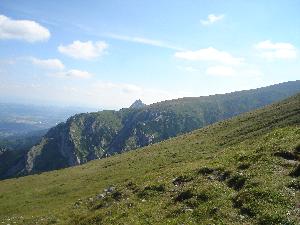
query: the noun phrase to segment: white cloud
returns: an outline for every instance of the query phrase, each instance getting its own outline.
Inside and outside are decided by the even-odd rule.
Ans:
[[[238,58],[234,57],[229,53],[224,51],[220,51],[212,47],[209,47],[209,48],[197,50],[195,51],[185,51],[177,52],[175,53],[175,57],[182,59],[193,61],[208,61],[222,63],[224,64],[237,65],[241,64],[244,60],[243,58]]]
[[[210,25],[216,22],[221,21],[224,17],[224,15],[219,15],[209,14],[206,20],[201,20],[201,24],[205,26]]]
[[[83,42],[77,40],[72,43],[72,44],[64,46],[65,45],[60,45],[57,50],[61,53],[77,59],[84,59],[88,60],[96,58],[103,55],[108,47],[108,45],[106,42],[102,41],[95,42],[95,43],[91,41]]]
[[[70,70],[61,72],[59,72],[51,75],[58,77],[65,78],[75,78],[84,79],[91,78],[93,75],[90,73],[86,71],[77,70],[73,69]]]
[[[24,40],[29,42],[44,41],[50,38],[50,34],[49,30],[38,23],[34,21],[28,20],[14,20],[10,18],[3,15],[0,15],[0,39],[9,39]]]
[[[30,59],[33,64],[47,69],[59,70],[63,70],[65,66],[64,65],[59,59],[40,59],[32,57]]]
[[[275,59],[293,59],[297,57],[297,52],[296,47],[289,43],[274,43],[269,40],[268,40],[257,43],[255,46],[256,49],[259,50],[260,56],[266,59],[272,60]]]
[[[112,33],[104,35],[106,36],[113,39],[125,41],[142,44],[147,45],[149,45],[157,47],[166,48],[176,50],[182,50],[182,48],[177,47],[164,42],[165,41],[151,39],[142,37],[130,36],[121,35],[115,34],[110,34]]]
[[[226,66],[211,66],[213,67],[209,67],[206,69],[206,73],[209,75],[218,76],[233,76],[235,75],[235,71],[232,67]]]

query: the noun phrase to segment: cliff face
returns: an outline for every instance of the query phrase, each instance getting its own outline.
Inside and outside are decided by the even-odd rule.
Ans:
[[[28,173],[33,173],[39,171],[45,171],[49,168],[53,169],[76,165],[84,163],[90,160],[102,157],[112,139],[122,127],[121,117],[119,112],[111,111],[103,111],[99,113],[78,114],[72,117],[67,120],[66,123],[62,123],[50,130],[43,138],[41,142],[30,150],[27,155],[27,161],[26,168]]]

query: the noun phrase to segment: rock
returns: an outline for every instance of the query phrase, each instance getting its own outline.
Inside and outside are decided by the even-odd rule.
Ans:
[[[100,193],[102,194],[98,194],[97,197],[96,195],[97,199],[101,199],[105,198],[106,194],[104,193]]]
[[[189,208],[186,208],[185,211],[188,212],[188,211],[193,212],[193,209]]]
[[[116,188],[114,186],[110,186],[110,188],[109,186],[106,192],[108,193],[111,193],[115,191]]]
[[[104,193],[106,194],[107,193],[111,193],[115,191],[115,187],[113,186],[109,186],[109,187],[104,189]]]
[[[139,99],[137,100],[128,108],[133,109],[139,109],[144,107],[145,106],[147,105],[145,104]]]

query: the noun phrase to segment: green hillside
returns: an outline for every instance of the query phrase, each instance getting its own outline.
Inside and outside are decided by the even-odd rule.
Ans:
[[[227,94],[188,98],[166,101],[146,106],[140,101],[135,102],[129,109],[122,109],[118,111],[107,110],[99,112],[79,114],[70,118],[65,122],[51,129],[44,137],[39,144],[33,147],[23,158],[27,158],[24,165],[24,160],[20,162],[23,166],[16,170],[15,175],[30,174],[72,166],[85,163],[91,160],[101,158],[145,146],[174,137],[234,116],[266,105],[283,99],[300,91],[300,81],[293,81],[267,87],[251,90],[235,92]],[[15,168],[14,164],[11,168]]]
[[[300,172],[300,96],[299,94],[282,102],[211,125],[196,131],[133,151],[103,159],[93,161],[83,165],[36,175],[0,181],[0,223],[9,224],[68,224],[73,225],[112,224],[264,224],[299,224],[300,186],[299,176]],[[119,123],[113,123],[117,127]]]

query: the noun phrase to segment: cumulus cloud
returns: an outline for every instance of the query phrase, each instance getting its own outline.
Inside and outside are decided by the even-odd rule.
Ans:
[[[224,17],[224,15],[219,15],[209,14],[206,20],[201,20],[201,24],[205,26],[210,25],[217,22],[222,20]]]
[[[14,20],[10,18],[3,15],[0,15],[0,39],[9,39],[24,40],[30,42],[44,41],[50,38],[50,32],[49,30],[38,23],[34,21],[28,20]]]
[[[92,77],[93,75],[90,73],[86,71],[77,70],[75,69],[71,69],[71,70],[60,72],[54,74],[52,75],[57,77],[64,78],[72,78],[87,79]]]
[[[65,45],[60,45],[57,50],[61,53],[76,59],[83,59],[88,60],[96,58],[103,55],[108,47],[107,43],[103,41],[93,42],[92,41],[82,42],[78,40],[77,40],[72,43],[73,44]]]
[[[212,47],[209,47],[209,48],[197,50],[195,51],[185,51],[177,52],[175,53],[175,57],[182,59],[193,61],[207,61],[216,62],[224,64],[237,65],[241,64],[244,60],[243,58],[238,58],[234,57],[229,53],[224,51],[220,51]]]
[[[43,68],[57,70],[63,70],[65,67],[63,63],[58,59],[40,59],[33,57],[31,57],[30,60],[33,64]]]
[[[297,57],[297,52],[296,47],[289,43],[280,42],[276,43],[271,42],[270,40],[265,40],[267,41],[263,41],[256,44],[255,47],[259,52],[261,57],[271,60],[276,59],[293,59]]]

